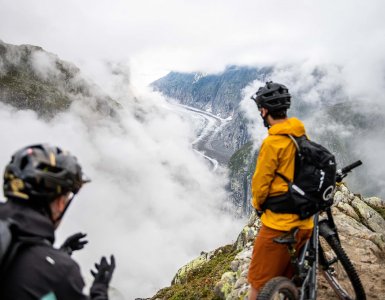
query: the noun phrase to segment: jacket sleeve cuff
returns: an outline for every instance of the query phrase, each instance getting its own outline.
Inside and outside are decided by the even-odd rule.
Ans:
[[[108,287],[106,284],[100,283],[96,283],[94,282],[91,287],[90,290],[90,299],[95,300],[108,300]]]

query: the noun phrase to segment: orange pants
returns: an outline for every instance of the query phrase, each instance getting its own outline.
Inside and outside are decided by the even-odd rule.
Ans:
[[[294,269],[290,261],[290,256],[286,245],[279,244],[274,242],[273,239],[285,233],[284,231],[275,230],[264,225],[263,224],[255,240],[254,245],[251,262],[249,267],[248,278],[249,283],[258,291],[262,288],[265,283],[274,277],[279,276],[284,276],[291,278],[294,274]],[[313,229],[300,229],[296,236],[297,242],[296,247],[297,253],[310,237]]]

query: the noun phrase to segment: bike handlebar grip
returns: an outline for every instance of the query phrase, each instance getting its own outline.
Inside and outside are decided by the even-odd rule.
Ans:
[[[359,160],[355,162],[343,168],[342,167],[341,173],[344,174],[349,172],[353,169],[361,165],[362,165],[362,161],[360,160]]]

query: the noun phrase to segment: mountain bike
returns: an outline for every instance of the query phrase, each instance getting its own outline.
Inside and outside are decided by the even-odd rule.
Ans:
[[[294,277],[291,280],[286,277],[276,277],[267,282],[260,292],[257,298],[258,300],[281,299],[292,300],[296,299],[307,300],[315,300],[317,296],[317,278],[318,272],[321,273],[337,295],[340,300],[366,300],[365,292],[358,274],[341,245],[341,244],[330,206],[323,210],[324,214],[316,213],[314,216],[314,228],[311,237],[297,254],[295,250],[297,228],[274,239],[274,242],[287,246],[295,273]],[[345,176],[353,169],[363,163],[361,161],[357,161],[337,171],[336,182],[340,183]]]

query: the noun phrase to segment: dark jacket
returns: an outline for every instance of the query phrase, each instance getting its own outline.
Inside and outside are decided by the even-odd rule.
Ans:
[[[0,219],[12,218],[22,235],[41,239],[42,242],[34,245],[30,245],[20,250],[12,262],[0,284],[0,300],[17,300],[42,299],[45,295],[48,299],[67,300],[77,300],[90,299],[89,297],[83,294],[84,282],[78,264],[71,258],[69,254],[53,247],[54,239],[54,227],[50,219],[37,211],[24,205],[21,205],[12,201],[9,201],[4,204],[0,204]],[[91,289],[91,299],[105,300],[108,299],[107,292],[107,287],[101,286],[93,286]],[[50,299],[47,295],[51,295]]]

